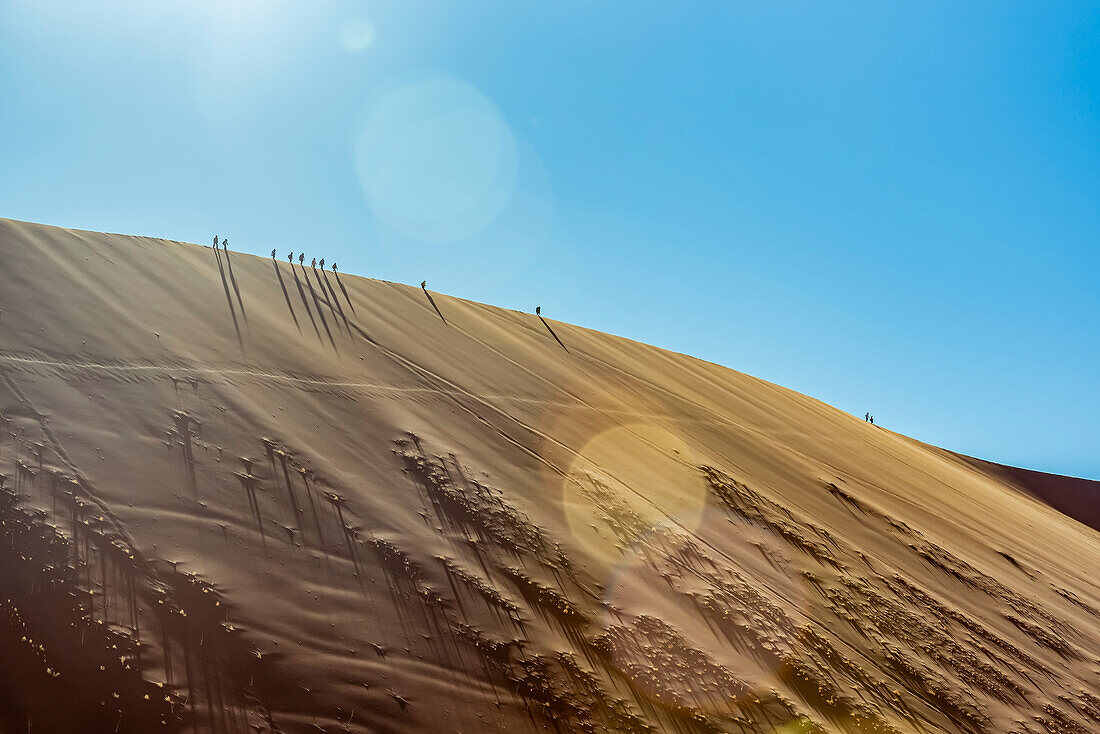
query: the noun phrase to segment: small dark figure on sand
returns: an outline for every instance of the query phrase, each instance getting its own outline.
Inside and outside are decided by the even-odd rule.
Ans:
[[[222,240],[222,245],[223,251],[227,252],[227,246],[228,240],[227,238]]]
[[[870,415],[869,421],[873,426],[874,424],[874,419],[873,414],[871,417]]]
[[[300,253],[299,256],[299,263],[304,266],[304,253]]]
[[[271,252],[271,258],[274,260],[276,256],[276,251],[273,247],[273,249]]]
[[[869,413],[865,413],[865,422],[869,422],[870,418],[870,417]]]
[[[321,258],[319,262],[319,264],[322,270],[324,269],[324,265],[325,261],[324,258]]]
[[[421,281],[421,287],[423,290],[427,299],[433,308],[443,321],[446,324],[446,320],[439,308],[435,302],[431,294],[427,291],[426,284],[426,280]]]
[[[568,349],[546,321],[541,315],[541,306],[536,306],[535,314],[539,318],[555,341],[567,351]]]
[[[219,239],[217,235],[215,235],[213,241],[213,246],[215,250],[218,247],[219,243]]]
[[[337,263],[335,262],[333,262],[331,266],[332,271],[335,273],[337,270]]]
[[[292,250],[289,254],[288,252],[288,262],[292,264],[293,260],[293,253]]]
[[[313,258],[311,263],[311,267],[315,269],[317,264],[317,262],[316,258]]]

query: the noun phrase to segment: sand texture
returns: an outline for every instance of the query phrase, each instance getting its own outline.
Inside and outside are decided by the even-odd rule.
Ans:
[[[0,734],[52,732],[596,732],[1079,733],[1100,731],[1100,545],[1097,483],[1028,473],[961,457],[869,424],[811,398],[720,366],[572,325],[388,283],[251,256],[157,239],[88,233],[0,219]]]

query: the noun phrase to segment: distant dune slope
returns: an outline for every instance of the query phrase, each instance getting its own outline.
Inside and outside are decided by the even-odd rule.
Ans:
[[[89,233],[0,219],[0,732],[682,732],[955,732],[1027,734],[1100,731],[1100,534],[1019,490],[1026,489],[1087,522],[1090,485],[1032,477],[919,444],[791,391],[713,364],[586,329],[385,282],[158,239]],[[1069,491],[1044,492],[1055,481],[1082,491],[1068,506]]]
[[[968,457],[963,457],[984,471],[1015,485],[1059,511],[1100,532],[1100,481],[1052,474],[998,464]]]

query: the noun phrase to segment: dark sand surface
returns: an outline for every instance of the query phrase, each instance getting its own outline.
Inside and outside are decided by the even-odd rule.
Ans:
[[[0,732],[683,732],[876,732],[1075,733],[1100,731],[1100,552],[1095,485],[998,467],[927,446],[775,385],[719,366],[583,328],[432,293],[434,308],[421,289],[164,240],[73,231],[0,219]]]

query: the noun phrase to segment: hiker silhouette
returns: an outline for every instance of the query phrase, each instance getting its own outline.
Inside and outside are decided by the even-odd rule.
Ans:
[[[216,250],[219,244],[219,239],[217,235],[215,235],[213,241],[213,246]]]
[[[541,315],[541,306],[536,306],[536,315],[544,325],[550,334],[560,346],[568,352],[568,349],[554,331],[549,324]]]
[[[292,265],[293,259],[293,254],[292,250],[289,254],[288,252],[288,263],[289,261]]]
[[[337,263],[334,261],[331,266],[332,271],[335,273],[337,270]]]
[[[315,269],[317,264],[317,262],[316,258],[313,258],[311,263],[311,267]]]
[[[323,270],[325,261],[324,258],[321,258],[319,262],[319,264],[322,270]]]
[[[276,256],[276,250],[273,248],[271,252],[271,258],[274,260]]]
[[[299,261],[300,265],[304,265],[304,253],[300,253],[299,256]]]
[[[222,245],[223,251],[227,252],[227,246],[228,240],[227,238],[222,240]]]
[[[431,294],[427,291],[426,286],[426,280],[421,282],[421,286],[428,300],[433,308],[443,321],[446,325],[446,320],[435,301]]]

